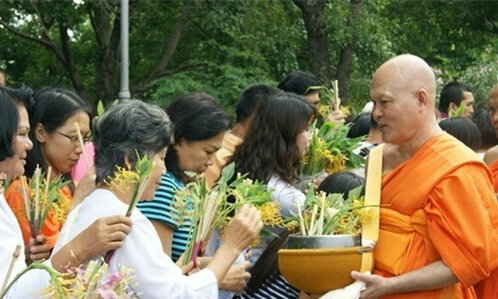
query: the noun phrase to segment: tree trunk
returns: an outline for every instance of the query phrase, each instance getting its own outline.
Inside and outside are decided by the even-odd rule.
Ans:
[[[68,29],[62,24],[59,24],[59,31],[61,46],[61,53],[63,54],[63,58],[59,58],[60,62],[64,67],[66,71],[68,77],[72,83],[76,91],[92,106],[92,102],[91,97],[89,92],[85,86],[82,78],[74,63],[72,56],[69,40],[70,39],[67,32]]]
[[[308,39],[307,37],[309,52],[309,62],[311,67],[311,71],[318,77],[323,84],[330,87],[330,83],[332,79],[332,73],[329,55],[329,40],[327,32],[327,27],[325,22],[324,11],[328,0],[293,0],[294,4],[301,10],[307,33]]]
[[[351,0],[351,10],[347,22],[347,31],[349,32],[349,36],[348,41],[341,53],[337,69],[336,77],[338,81],[339,89],[339,95],[343,104],[347,103],[348,97],[349,82],[352,65],[354,50],[357,38],[356,32],[360,14],[361,10],[362,0]]]

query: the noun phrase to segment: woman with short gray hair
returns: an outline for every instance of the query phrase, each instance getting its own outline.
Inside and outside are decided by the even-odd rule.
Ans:
[[[172,126],[166,113],[156,106],[136,100],[128,100],[111,107],[93,123],[95,151],[95,164],[97,172],[97,189],[91,194],[70,214],[69,219],[75,219],[72,223],[68,220],[55,247],[55,252],[65,243],[84,229],[96,219],[115,214],[125,214],[131,199],[132,187],[129,192],[111,189],[106,183],[114,177],[117,166],[132,170],[137,160],[137,153],[141,156],[145,155],[155,163],[142,197],[138,200],[151,200],[159,184],[161,176],[166,173],[164,161],[168,145],[171,141]],[[232,263],[240,252],[250,244],[259,233],[262,227],[260,215],[255,209],[244,206],[228,226],[223,244],[206,268],[186,277],[181,270],[163,251],[160,239],[151,223],[138,209],[134,210],[131,216],[133,224],[130,232],[126,238],[123,247],[115,251],[109,263],[108,273],[113,273],[118,270],[120,265],[133,270],[136,283],[133,287],[140,298],[146,299],[165,298],[216,298],[218,294],[218,282],[222,281]],[[188,272],[194,265],[190,262]]]

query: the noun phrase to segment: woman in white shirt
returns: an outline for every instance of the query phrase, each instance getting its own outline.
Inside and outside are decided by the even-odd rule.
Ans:
[[[95,164],[97,176],[97,189],[72,211],[54,248],[55,252],[95,220],[113,214],[125,214],[131,199],[131,192],[121,192],[110,188],[106,183],[113,180],[117,166],[132,170],[137,160],[137,153],[141,156],[147,155],[155,164],[142,196],[139,200],[151,200],[159,185],[161,176],[166,173],[164,160],[168,146],[171,142],[172,130],[171,122],[165,112],[157,106],[134,100],[128,100],[113,106],[94,122],[93,131],[95,150]],[[182,270],[164,252],[159,238],[151,222],[136,208],[131,215],[133,226],[122,247],[115,251],[109,263],[108,273],[118,270],[120,265],[133,270],[136,284],[133,288],[142,299],[177,298],[218,298],[218,283],[222,281],[232,263],[241,251],[249,245],[259,233],[262,227],[260,215],[255,209],[246,206],[239,211],[227,228],[223,243],[207,266],[198,272],[188,276],[183,275]]]
[[[24,244],[20,228],[12,211],[7,204],[3,195],[3,186],[5,182],[23,174],[27,151],[32,148],[32,143],[28,136],[30,128],[27,110],[32,102],[31,96],[33,91],[24,87],[17,89],[2,87],[0,91],[0,223],[0,236],[2,240],[0,244],[0,283],[9,282],[20,272],[26,268]],[[89,259],[109,250],[115,249],[121,246],[124,238],[129,231],[131,223],[129,219],[123,216],[113,216],[95,222],[55,255],[46,263],[59,271],[65,271],[67,267],[75,267]],[[38,270],[33,270],[24,275],[9,291],[4,298],[30,298],[29,292],[41,290],[47,278],[46,273]],[[40,235],[36,238],[40,245],[34,245],[34,239],[30,242],[26,251],[32,261],[41,260],[49,257],[49,247],[44,243],[45,237]],[[21,245],[21,251],[10,274],[7,272],[11,263],[15,249],[17,245]]]
[[[235,163],[236,172],[243,174],[248,174],[248,178],[267,184],[267,188],[272,191],[271,200],[279,202],[281,217],[287,217],[291,215],[291,211],[297,212],[296,207],[304,203],[305,195],[295,187],[299,179],[298,172],[302,158],[308,150],[311,136],[309,130],[309,126],[316,116],[316,108],[300,96],[290,93],[280,93],[269,97],[267,101],[262,102],[255,113],[254,119],[243,142],[236,150],[232,158]],[[255,262],[261,253],[274,237],[266,236],[261,238],[259,245],[252,249],[251,264]],[[285,229],[268,227],[266,229],[279,234]]]

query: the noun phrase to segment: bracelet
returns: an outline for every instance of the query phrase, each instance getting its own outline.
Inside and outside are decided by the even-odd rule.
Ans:
[[[74,251],[72,244],[72,241],[70,241],[69,244],[70,255],[72,259],[70,259],[69,261],[69,265],[73,264],[72,263],[72,260],[73,260],[78,263],[80,263],[80,261],[78,257],[76,255],[75,249]],[[80,264],[77,265],[80,266]]]

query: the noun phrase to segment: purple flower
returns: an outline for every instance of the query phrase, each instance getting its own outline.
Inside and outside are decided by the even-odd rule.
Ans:
[[[107,290],[99,289],[97,290],[100,296],[104,299],[119,299],[118,295],[112,290]]]

